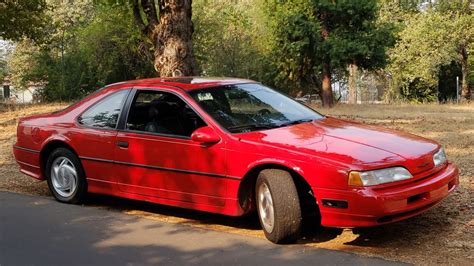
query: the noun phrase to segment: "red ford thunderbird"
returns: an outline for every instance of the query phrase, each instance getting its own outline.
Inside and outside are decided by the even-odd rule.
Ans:
[[[256,209],[267,239],[275,243],[290,242],[297,238],[304,215],[310,212],[316,212],[323,226],[348,228],[380,225],[397,221],[420,214],[437,204],[458,186],[458,168],[447,160],[443,148],[436,142],[409,134],[324,116],[301,104],[257,82],[234,79],[181,78],[164,78],[140,80],[113,84],[94,93],[78,103],[58,112],[24,118],[19,122],[14,154],[22,172],[40,180],[46,180],[54,197],[60,202],[79,203],[88,193],[98,193],[234,216],[239,216]]]

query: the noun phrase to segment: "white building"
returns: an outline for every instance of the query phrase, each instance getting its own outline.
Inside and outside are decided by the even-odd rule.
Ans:
[[[17,90],[11,83],[9,79],[4,79],[0,87],[0,101],[7,101],[17,103],[31,103],[37,101],[36,96],[39,91],[44,88],[44,83],[38,83],[30,82],[25,90]]]

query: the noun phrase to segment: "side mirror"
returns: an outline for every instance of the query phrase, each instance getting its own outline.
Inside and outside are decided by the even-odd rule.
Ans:
[[[219,135],[212,128],[208,126],[204,126],[204,127],[199,128],[194,131],[191,136],[191,140],[202,143],[209,143],[207,144],[215,143],[219,142],[221,139]]]

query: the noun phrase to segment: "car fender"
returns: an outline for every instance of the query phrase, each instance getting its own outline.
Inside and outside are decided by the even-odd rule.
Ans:
[[[294,162],[282,159],[272,158],[265,158],[250,163],[247,167],[247,173],[253,169],[258,168],[261,166],[266,165],[275,165],[290,169],[294,171],[300,175],[304,177],[305,175],[305,170],[303,170],[307,167],[302,166],[305,162],[301,162],[301,164],[297,164]]]

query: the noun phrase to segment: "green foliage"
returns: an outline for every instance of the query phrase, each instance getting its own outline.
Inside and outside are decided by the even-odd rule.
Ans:
[[[319,90],[321,79],[321,68],[322,62],[329,62],[334,71],[345,70],[348,64],[354,63],[364,69],[374,69],[382,67],[386,64],[386,49],[394,43],[391,26],[383,22],[377,22],[377,5],[376,1],[359,0],[355,1],[344,0],[338,1],[320,0],[308,1],[303,0],[289,1],[275,1],[269,1],[267,9],[272,22],[273,29],[275,34],[274,57],[279,70],[278,78],[282,81],[290,81],[298,88],[310,87]],[[330,35],[327,39],[323,39],[322,33],[322,25],[326,25]]]
[[[267,13],[271,19],[271,28],[274,34],[273,41],[273,58],[278,69],[277,82],[285,86],[287,91],[292,94],[300,90],[316,89],[319,91],[321,80],[319,75],[321,58],[320,53],[322,42],[320,23],[314,11],[314,7],[307,1],[301,0],[295,1],[269,1]]]
[[[256,22],[258,14],[252,1],[238,1],[231,5],[227,1],[219,0],[202,0],[193,2],[193,20],[195,29],[193,37],[195,53],[201,75],[210,76],[226,76],[256,79],[265,82],[271,82],[273,78],[272,74],[271,62],[268,57],[267,46],[268,40],[267,36],[268,32],[265,27],[259,27]]]
[[[110,7],[102,7],[97,13],[93,21],[81,31],[78,37],[78,54],[85,58],[84,62],[88,71],[88,84],[93,85],[97,88],[113,82],[154,76],[155,74],[152,63],[153,58],[151,46],[136,28],[129,14],[128,6],[112,6]]]
[[[12,80],[16,87],[24,88],[27,81],[41,81],[47,84],[42,93],[43,99],[48,101],[76,99],[107,84],[120,81],[153,76],[154,72],[151,62],[150,45],[144,41],[134,24],[127,5],[118,5],[98,4],[94,6],[90,0],[74,1],[74,4],[51,1],[56,5],[51,10],[49,14],[54,22],[49,29],[49,38],[38,44],[25,40],[19,43],[10,61],[10,65]]]
[[[456,77],[460,78],[462,74],[461,71],[461,66],[457,63],[453,61],[450,65],[442,66],[440,70],[440,74],[438,78],[438,101],[447,101],[451,99],[456,99],[456,89],[457,83]]]
[[[400,34],[401,39],[396,46],[391,52],[391,58],[393,62],[390,72],[400,74],[400,78],[409,83],[417,79],[421,79],[429,86],[434,86],[437,82],[440,67],[446,64],[450,64],[456,53],[455,49],[448,40],[450,28],[444,21],[448,18],[444,15],[438,13],[431,12],[427,13],[420,13],[414,16],[407,22],[407,26]]]
[[[472,10],[473,8],[472,6],[474,3],[472,0],[437,0],[434,4],[434,9],[438,12],[443,13],[460,14],[467,15],[472,14]]]
[[[474,88],[474,71],[472,71],[472,70],[474,67],[474,57],[472,56],[470,56],[468,60],[468,64],[471,68],[470,67],[471,71],[469,72],[468,77],[468,81],[470,88]],[[474,52],[471,48],[471,51],[467,52],[471,55],[474,54]]]
[[[391,25],[383,23],[377,23],[377,5],[376,1],[358,0],[337,1],[321,0],[318,5],[319,13],[327,16],[327,22],[331,31],[330,36],[324,49],[331,62],[334,67],[345,68],[348,64],[353,63],[365,69],[376,69],[382,67],[386,64],[386,49],[394,44],[394,38],[391,31]]]
[[[461,65],[462,59],[461,53],[463,49],[467,49],[468,54],[472,54],[472,49],[474,29],[474,17],[470,12],[470,8],[466,8],[465,1],[446,1],[440,0],[432,8],[425,11],[411,14],[405,18],[403,29],[398,33],[399,40],[394,48],[389,52],[391,63],[387,69],[392,75],[395,86],[391,90],[400,90],[402,96],[414,101],[434,101],[440,98],[444,99],[448,96],[455,95],[455,85],[448,89],[445,87],[438,89],[439,77],[445,77],[447,73],[443,73],[443,71],[453,72],[446,68],[454,62]]]
[[[0,38],[7,40],[18,40],[24,37],[27,37],[33,39],[37,39],[41,38],[43,33],[42,30],[47,21],[44,12],[46,8],[46,4],[45,0],[5,0],[0,3]]]
[[[472,11],[472,0],[291,0],[195,0],[193,4],[194,49],[201,76],[229,76],[255,79],[293,95],[302,92],[321,91],[323,61],[331,65],[331,77],[342,84],[347,80],[347,65],[356,64],[363,72],[381,73],[390,86],[387,96],[419,102],[452,98],[455,92],[453,77],[463,72],[470,87],[474,84],[473,68],[474,18]],[[4,56],[0,58],[0,79],[8,73],[17,88],[25,88],[29,81],[41,81],[47,84],[42,94],[45,100],[71,100],[112,82],[155,76],[153,66],[154,52],[153,44],[141,34],[135,24],[130,0],[79,0],[75,1],[53,0],[6,0],[0,4],[0,38],[17,40],[16,50],[8,57],[8,66]],[[329,37],[323,39],[322,30],[328,29]]]
[[[7,76],[8,72],[8,58],[11,52],[13,47],[11,42],[5,41],[0,39],[0,80],[2,80]]]
[[[7,61],[3,59],[0,59],[0,80],[3,80],[7,74]]]
[[[8,67],[11,81],[14,85],[16,87],[20,89],[24,89],[29,81],[34,81],[36,76],[33,70],[37,68],[37,57],[39,54],[39,48],[34,45],[33,41],[27,39],[18,43],[15,49],[8,62]]]

